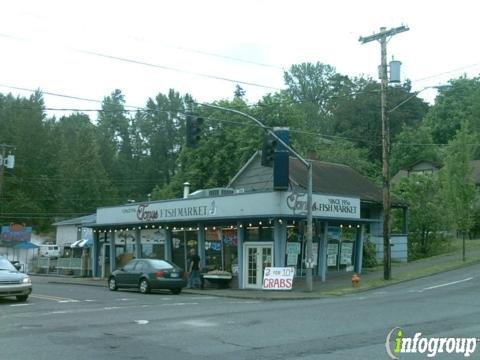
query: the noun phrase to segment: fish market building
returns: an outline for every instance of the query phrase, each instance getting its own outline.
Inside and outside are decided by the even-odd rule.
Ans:
[[[256,152],[225,188],[201,190],[190,193],[186,187],[182,199],[143,202],[98,208],[93,228],[94,240],[92,249],[93,277],[107,277],[114,270],[122,266],[132,258],[156,258],[169,260],[186,269],[188,249],[195,248],[200,256],[202,268],[210,270],[224,270],[234,275],[231,286],[243,289],[258,289],[262,287],[263,271],[266,267],[295,267],[295,277],[305,276],[307,195],[306,190],[308,171],[300,161],[293,158],[289,159],[289,185],[286,191],[273,191],[273,168],[261,166],[261,153]],[[313,199],[312,203],[314,274],[319,281],[326,281],[330,272],[347,271],[362,273],[362,247],[367,240],[376,245],[378,259],[383,258],[382,211],[382,192],[373,182],[348,166],[313,160]],[[406,262],[407,252],[406,227],[401,235],[392,235],[392,259]],[[402,208],[405,221],[407,208],[394,200],[392,206]]]

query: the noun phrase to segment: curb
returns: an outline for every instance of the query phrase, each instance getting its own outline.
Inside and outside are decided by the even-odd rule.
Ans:
[[[455,270],[475,265],[480,263],[480,258],[464,264],[463,263],[448,269],[435,271],[431,273],[415,277],[398,280],[393,279],[392,282],[364,288],[360,287],[348,292],[339,294],[331,294],[333,292],[353,289],[350,287],[340,287],[336,289],[321,291],[323,292],[313,292],[311,293],[300,290],[293,292],[275,293],[267,294],[249,294],[249,290],[234,290],[243,292],[235,294],[230,293],[220,293],[214,289],[212,293],[208,290],[199,290],[183,289],[182,292],[188,294],[204,296],[210,296],[250,300],[263,300],[267,301],[290,300],[310,300],[324,298],[338,297],[360,293],[383,288],[399,284],[418,279],[420,279]],[[52,279],[48,279],[46,283],[53,284],[62,284],[101,287],[107,288],[106,282],[100,280],[96,283],[89,281],[76,281],[70,278],[53,275],[34,275],[32,276],[52,277]]]
[[[357,290],[343,294],[335,295],[337,294],[328,294],[328,292],[323,296],[328,297],[328,296],[333,297],[337,297],[349,295],[357,293],[360,293],[372,290],[379,289],[399,284],[436,275],[447,272],[453,271],[470,266],[472,266],[480,263],[480,260],[475,260],[465,264],[461,264],[448,269],[436,271],[432,273],[410,278],[406,279],[396,280],[392,280],[392,282],[366,288],[357,288]],[[350,289],[349,287],[347,288],[338,288],[338,291],[341,291],[341,289]],[[331,292],[336,291],[335,289]]]

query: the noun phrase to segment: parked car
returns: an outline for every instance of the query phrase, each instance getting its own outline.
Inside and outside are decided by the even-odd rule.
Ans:
[[[10,263],[14,266],[17,271],[20,271],[22,267],[19,261],[17,260],[10,260]]]
[[[150,259],[133,259],[122,268],[114,271],[108,279],[108,287],[112,292],[120,288],[138,288],[142,294],[148,293],[153,289],[168,289],[174,294],[179,294],[186,285],[183,269],[171,262],[166,260]]]
[[[60,256],[61,250],[59,246],[57,245],[50,245],[46,244],[48,245],[40,245],[39,250],[39,252],[40,256],[45,257],[56,258]]]
[[[15,296],[18,301],[26,301],[28,297],[32,291],[32,283],[30,277],[27,275],[18,271],[12,264],[12,263],[5,258],[0,256],[0,297],[6,297]]]

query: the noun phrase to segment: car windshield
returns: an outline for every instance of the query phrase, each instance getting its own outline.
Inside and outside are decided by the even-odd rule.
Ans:
[[[172,264],[166,261],[162,260],[148,260],[149,263],[153,268],[158,269],[175,269],[176,267]]]
[[[2,258],[0,258],[0,270],[15,271],[16,271],[15,267],[6,259]]]

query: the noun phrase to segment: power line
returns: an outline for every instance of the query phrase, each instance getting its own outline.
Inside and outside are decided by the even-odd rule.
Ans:
[[[237,84],[240,84],[258,87],[273,90],[281,90],[281,88],[271,86],[258,83],[251,82],[224,77],[192,71],[164,65],[155,64],[133,59],[117,56],[90,51],[76,49],[77,52],[91,55],[119,61],[161,69],[166,70],[177,72],[184,73],[201,77],[209,78],[217,80],[225,81]]]
[[[411,81],[413,82],[418,82],[422,81],[427,80],[445,75],[463,70],[473,67],[480,66],[480,63],[477,63],[473,64],[467,65],[457,68],[447,71],[440,73],[435,74],[422,78],[414,80]]]
[[[237,84],[252,86],[273,90],[281,90],[280,88],[276,87],[253,82],[245,81],[199,72],[192,71],[171,66],[157,64],[151,63],[145,61],[112,55],[100,52],[74,48],[68,48],[71,50],[80,53],[104,58],[123,62],[155,68],[164,70],[171,71],[188,74],[196,76],[229,82]],[[0,34],[0,36],[12,39],[26,42],[33,41],[31,40],[6,34]]]
[[[1,84],[0,82],[0,87],[17,90],[30,92],[33,93],[40,91],[41,93],[46,95],[59,97],[83,101],[98,103],[102,104],[103,102],[104,101],[94,99],[75,96],[58,93],[51,92],[38,89],[33,89],[15,86],[6,84]],[[128,108],[141,109],[143,109],[141,107],[124,104],[123,106]]]
[[[181,46],[161,44],[160,45],[164,47],[169,47],[174,49],[198,54],[232,61],[254,65],[262,67],[271,68],[283,71],[286,71],[283,67],[275,65],[258,62],[254,61],[221,54],[209,52],[202,50],[195,49]],[[134,38],[134,39],[143,41],[143,38]]]

